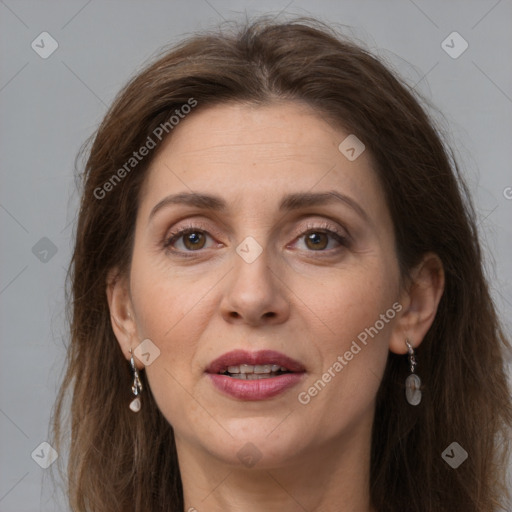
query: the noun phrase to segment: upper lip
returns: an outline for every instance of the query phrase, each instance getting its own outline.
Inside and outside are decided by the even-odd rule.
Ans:
[[[216,374],[226,371],[229,366],[236,366],[244,364],[255,365],[276,364],[286,368],[291,372],[304,372],[305,369],[301,363],[279,352],[271,350],[264,350],[253,352],[242,350],[234,350],[222,355],[210,363],[206,369],[206,372]]]

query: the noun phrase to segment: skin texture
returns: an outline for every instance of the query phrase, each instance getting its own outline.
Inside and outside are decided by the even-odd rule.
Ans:
[[[262,106],[233,104],[204,108],[179,123],[152,162],[141,195],[136,225],[133,258],[129,275],[116,277],[115,268],[106,286],[114,332],[126,357],[147,337],[160,349],[160,356],[145,368],[151,389],[141,394],[152,392],[163,415],[174,428],[186,506],[209,511],[297,511],[372,511],[369,501],[370,440],[376,395],[389,351],[406,354],[405,337],[418,347],[432,322],[444,287],[443,269],[438,257],[429,253],[412,274],[413,280],[401,289],[392,223],[368,148],[352,163],[337,148],[349,133],[333,128],[307,107],[291,102]],[[307,370],[300,384],[271,399],[250,402],[224,396],[212,385],[204,370],[212,360],[233,349],[277,350],[301,362]],[[360,333],[377,322],[397,302],[402,309],[362,348],[307,405],[299,402],[298,394],[309,389],[347,351]],[[283,196],[290,193],[334,191],[350,197],[366,212],[366,219],[348,204],[332,202],[286,212],[277,210]],[[164,206],[150,219],[150,211],[168,194],[191,192],[219,195],[228,203],[225,213],[183,205]],[[247,236],[254,238],[264,251],[249,264],[235,250]],[[249,442],[256,457],[261,457],[252,468],[242,464],[236,453]],[[197,239],[182,236],[166,249],[163,244],[172,232],[195,226]],[[344,246],[335,237],[321,232],[334,229],[350,241]],[[306,235],[317,232],[316,246]]]

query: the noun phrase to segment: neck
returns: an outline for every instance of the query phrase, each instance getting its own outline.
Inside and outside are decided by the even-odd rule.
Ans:
[[[370,503],[369,488],[371,422],[364,425],[359,424],[356,432],[345,434],[322,445],[315,446],[306,452],[294,455],[280,465],[263,466],[263,459],[251,468],[227,463],[198,448],[187,445],[185,440],[176,438],[186,511],[231,512],[242,510],[246,512],[295,512],[304,510],[310,512],[375,512]]]

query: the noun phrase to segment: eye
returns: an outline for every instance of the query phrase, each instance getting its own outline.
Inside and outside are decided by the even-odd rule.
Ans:
[[[307,231],[302,233],[298,240],[304,238],[305,249],[315,252],[326,252],[326,249],[333,249],[333,247],[328,248],[329,242],[334,241],[335,245],[349,247],[349,242],[348,237],[335,228],[325,223],[324,225],[320,226],[309,225],[306,227]]]
[[[196,226],[189,226],[185,228],[169,234],[164,243],[164,248],[168,248],[172,246],[173,248],[181,242],[182,246],[176,248],[176,251],[193,252],[205,248],[206,239],[211,237],[208,232]]]

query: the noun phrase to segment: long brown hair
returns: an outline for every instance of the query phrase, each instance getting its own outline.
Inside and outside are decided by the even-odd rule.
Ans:
[[[70,437],[67,483],[70,503],[73,511],[183,511],[184,503],[173,432],[149,392],[139,415],[129,411],[131,372],[112,330],[105,288],[109,270],[119,266],[124,273],[129,269],[140,188],[154,152],[115,182],[111,179],[172,113],[193,99],[198,103],[191,115],[205,106],[229,102],[266,103],[282,99],[306,102],[324,118],[356,135],[371,152],[394,224],[397,252],[403,279],[429,250],[438,254],[445,268],[445,288],[434,323],[416,352],[425,388],[421,405],[414,408],[405,403],[403,390],[408,368],[406,358],[390,353],[378,395],[372,440],[371,499],[378,512],[492,512],[508,498],[505,481],[512,423],[512,407],[503,354],[510,346],[499,323],[484,274],[474,209],[455,160],[413,90],[359,44],[354,44],[328,26],[308,18],[279,24],[263,18],[231,31],[210,32],[193,36],[163,53],[122,89],[96,132],[85,167],[75,246],[68,274],[70,337],[66,372],[54,411],[53,427],[56,450]],[[440,455],[454,441],[470,455],[461,466],[453,470]],[[71,390],[70,433],[64,421],[65,400]]]

